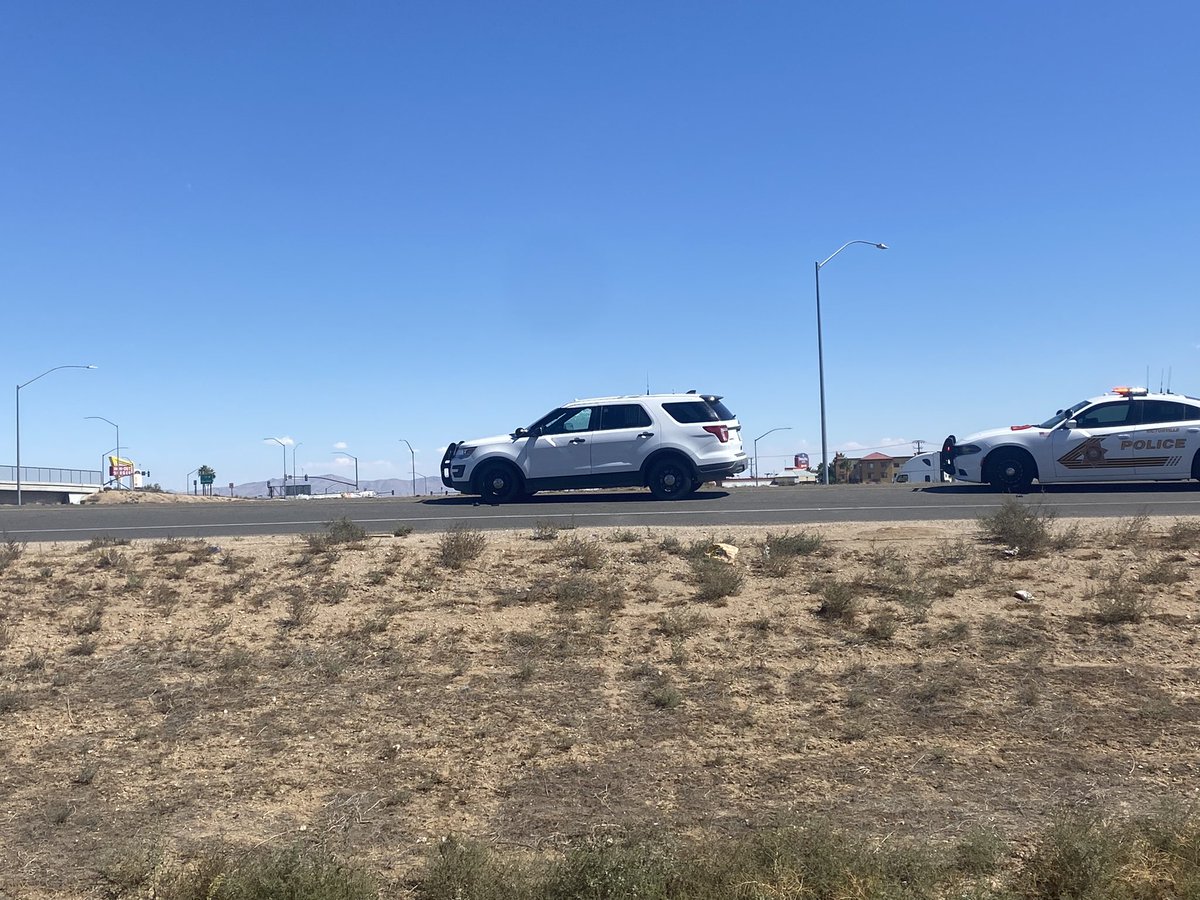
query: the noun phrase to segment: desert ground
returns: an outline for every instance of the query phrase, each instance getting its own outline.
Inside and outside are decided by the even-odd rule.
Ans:
[[[411,897],[434,849],[451,837],[479,842],[498,854],[553,854],[583,838],[662,833],[681,840],[728,839],[789,823],[822,820],[881,841],[950,844],[980,827],[1005,837],[1010,855],[1066,811],[1130,818],[1200,797],[1200,520],[1033,521],[639,530],[539,527],[513,532],[365,535],[345,521],[310,536],[0,546],[0,898],[151,896],[144,884],[115,874],[121,856],[151,844],[182,859],[201,845],[249,849],[311,840],[371,874],[382,897]]]

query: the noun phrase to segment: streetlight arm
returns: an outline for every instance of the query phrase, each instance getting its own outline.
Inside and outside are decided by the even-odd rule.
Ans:
[[[888,249],[886,244],[863,240],[853,240],[844,244],[840,247],[832,254],[824,260],[817,263],[818,270],[830,261],[848,247],[854,244],[868,244],[882,250]]]
[[[17,389],[19,390],[35,382],[41,378],[55,371],[68,368],[96,369],[98,367],[94,365],[61,365],[49,369],[32,379],[22,384],[17,384]]]
[[[756,441],[760,440],[765,437],[772,433],[783,430],[792,430],[792,426],[785,426],[774,428],[754,439]]]

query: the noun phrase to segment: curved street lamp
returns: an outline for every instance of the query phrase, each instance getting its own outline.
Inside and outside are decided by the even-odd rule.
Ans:
[[[269,437],[262,439],[265,441],[272,441],[280,445],[283,449],[283,478],[281,484],[281,496],[286,497],[287,473],[287,444],[276,438]]]
[[[867,244],[881,250],[888,250],[887,244],[861,240],[853,240],[844,244],[826,259],[815,264],[816,301],[818,350],[822,457],[822,484],[829,485],[829,477],[824,379],[820,293],[820,283],[819,278],[821,268],[852,244]]]
[[[20,426],[20,391],[24,388],[52,372],[67,368],[96,369],[96,365],[60,365],[47,370],[30,380],[16,385],[16,490],[18,507],[22,506],[21,455]]]
[[[104,421],[113,426],[116,430],[116,446],[115,451],[118,456],[120,456],[121,447],[119,439],[119,425],[104,417],[100,416],[88,416],[84,419],[91,419]],[[101,477],[101,483],[103,487],[103,458],[102,456]],[[118,476],[117,481],[118,488],[122,488],[121,480]]]
[[[359,478],[358,457],[355,456],[343,450],[337,450],[339,451],[334,451],[336,455],[344,456],[353,459],[355,464],[355,492],[359,492]]]
[[[754,447],[754,477],[757,483],[758,473],[758,464],[757,445],[758,441],[775,432],[785,430],[791,430],[791,425],[774,428],[754,439],[753,443]]]
[[[415,453],[409,442],[405,439],[399,439],[399,441],[405,443],[409,450],[412,464],[412,485],[411,487],[412,493],[415,497],[415,481],[416,477],[415,462]]]
[[[199,471],[199,468],[192,470],[185,475],[185,493],[191,494],[192,492],[191,480],[191,476]]]

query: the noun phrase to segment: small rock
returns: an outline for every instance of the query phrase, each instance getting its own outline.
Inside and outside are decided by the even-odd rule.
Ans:
[[[1014,592],[1014,597],[1024,602],[1030,602],[1035,598],[1031,592],[1024,590],[1018,590]]]
[[[713,543],[706,551],[706,555],[711,558],[718,559],[731,563],[735,561],[739,552],[739,548],[733,545],[725,543]]]
[[[1018,547],[1014,547],[1003,550],[1003,555],[1007,557],[1014,557],[1020,554],[1020,550]]]

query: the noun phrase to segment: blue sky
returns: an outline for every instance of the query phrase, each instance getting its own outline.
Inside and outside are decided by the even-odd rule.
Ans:
[[[97,371],[59,371],[21,391],[23,463],[89,467],[113,444],[112,419],[136,461],[171,489],[201,462],[215,467],[219,483],[270,477],[281,469],[281,450],[265,436],[298,440],[298,468],[333,472],[338,441],[359,457],[362,477],[407,476],[411,441],[419,471],[432,476],[446,442],[509,430],[574,397],[692,388],[724,394],[751,436],[786,425],[758,445],[764,470],[820,445],[812,265],[852,238],[886,242],[890,251],[852,246],[821,271],[830,447],[908,449],[910,441],[1043,418],[1058,407],[1122,383],[1158,382],[1169,367],[1176,391],[1200,395],[1197,130],[1199,9],[1192,3],[1050,3],[252,3],[166,3],[10,5],[0,30],[0,375],[12,386],[60,363],[98,364]],[[0,464],[15,458],[12,389],[0,412]]]

